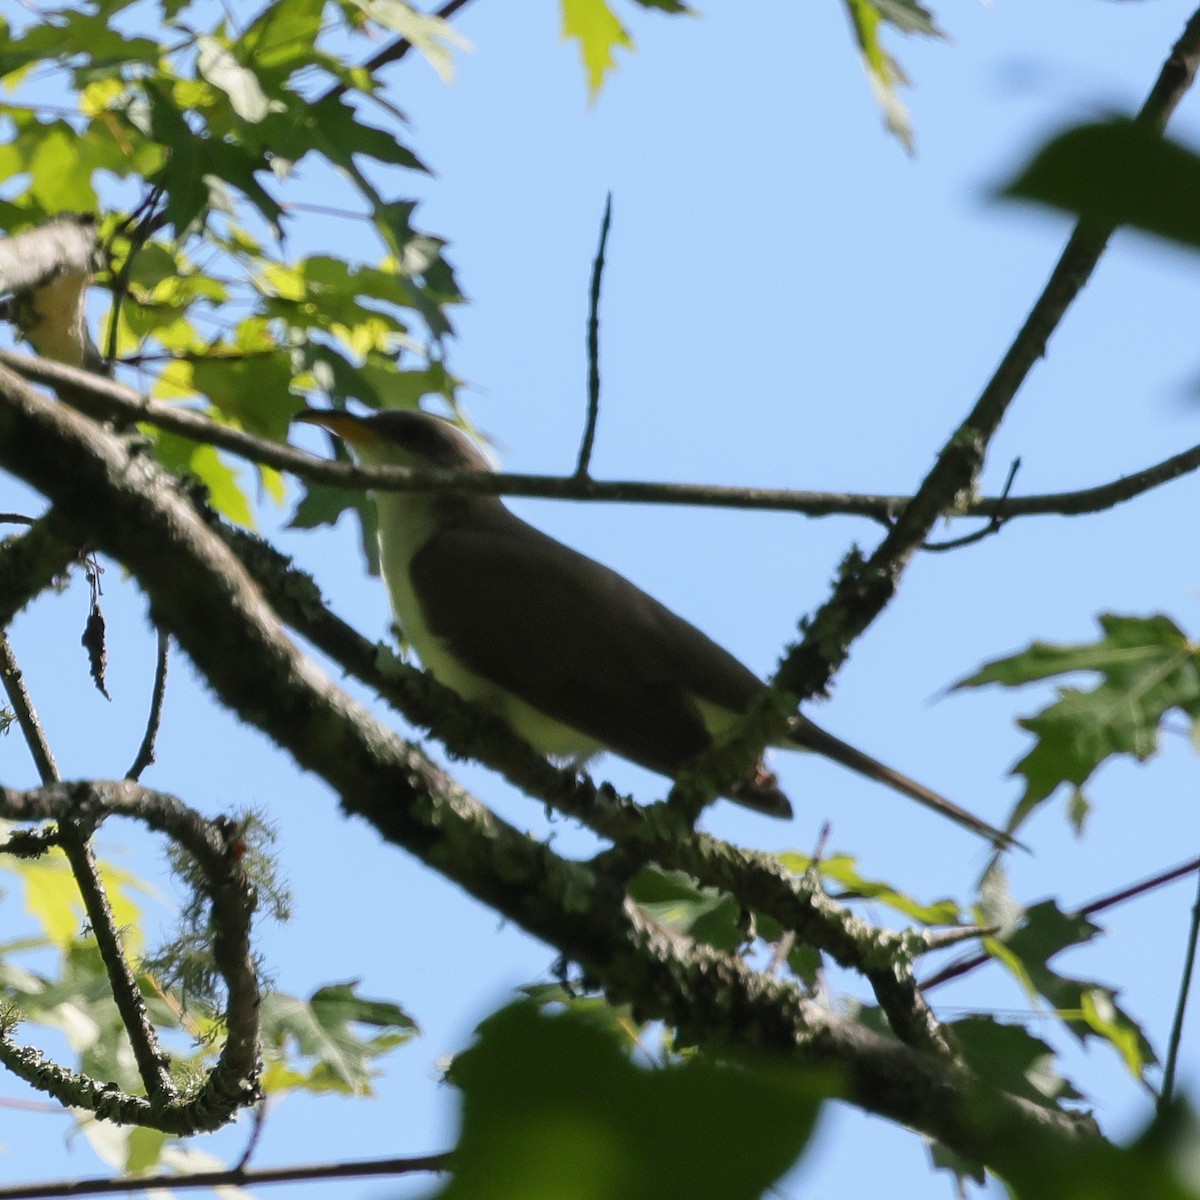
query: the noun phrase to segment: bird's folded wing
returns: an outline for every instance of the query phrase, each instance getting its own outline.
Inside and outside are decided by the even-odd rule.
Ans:
[[[436,531],[411,561],[412,584],[431,630],[463,665],[529,705],[600,742],[619,755],[670,776],[709,746],[709,735],[692,696],[739,711],[762,685],[749,671],[700,633],[619,575],[512,517],[506,512],[492,523],[457,527],[451,524]]]

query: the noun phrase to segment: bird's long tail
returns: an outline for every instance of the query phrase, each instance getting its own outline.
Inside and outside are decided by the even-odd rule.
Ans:
[[[792,721],[789,737],[795,745],[818,753],[868,778],[892,788],[990,841],[999,849],[1021,845],[1012,836],[988,824],[946,798],[835,737],[801,715],[797,715]]]

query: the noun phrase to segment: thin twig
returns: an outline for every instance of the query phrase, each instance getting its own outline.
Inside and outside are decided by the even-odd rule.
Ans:
[[[1105,484],[1069,492],[1038,494],[1006,500],[1003,505],[1005,517],[1040,515],[1087,515],[1106,510],[1173,480],[1195,471],[1200,464],[1200,444],[1150,466]],[[980,500],[969,508],[973,512],[985,516],[1001,506],[1001,498]]]
[[[866,517],[891,527],[913,498],[907,496],[635,481],[601,481],[588,478],[483,472],[456,473],[433,470],[359,466],[320,459],[304,451],[223,425],[192,409],[153,400],[111,380],[51,361],[0,349],[0,362],[25,378],[55,387],[63,400],[90,414],[96,410],[156,426],[191,440],[209,444],[256,463],[287,472],[305,480],[350,490],[425,491],[437,493],[505,495],[590,502],[654,504],[799,513],[812,516],[848,515]],[[1200,468],[1200,445],[1114,482],[1084,490],[1004,499],[997,497],[973,500],[943,515],[953,518],[990,516],[1003,506],[1005,520],[1031,515],[1082,515],[1110,508]],[[90,408],[74,402],[84,394],[95,402]]]
[[[588,399],[586,423],[575,472],[577,478],[587,478],[594,443],[598,418],[600,395],[599,350],[599,304],[607,241],[611,223],[612,196],[610,191],[607,196],[600,232],[598,247],[593,264],[589,296],[589,310],[587,328],[588,383]]]
[[[166,1060],[120,941],[113,914],[85,834],[76,820],[61,819],[57,841],[66,856],[75,879],[110,982],[113,997],[126,1028],[143,1081],[151,1098],[174,1095]],[[42,783],[48,785],[60,781],[57,765],[5,633],[0,633],[0,676],[35,761]]]
[[[929,953],[983,937],[993,936],[999,931],[999,926],[962,926],[933,931],[925,931],[922,953]]]
[[[1098,898],[1076,910],[1075,915],[1088,917],[1166,885],[1194,872],[1200,871],[1200,857],[1185,863]],[[961,959],[950,964],[920,984],[921,991],[925,991],[962,976],[992,961],[992,956],[986,953],[978,953]]]
[[[124,777],[132,781],[138,780],[145,769],[155,761],[155,745],[161,722],[169,663],[170,635],[160,629],[157,636],[157,651],[155,676],[149,714],[144,735],[133,763]]]
[[[163,1174],[152,1176],[86,1179],[0,1188],[0,1200],[48,1200],[52,1198],[119,1193],[138,1193],[159,1189],[168,1191],[232,1186],[247,1187],[278,1183],[404,1175],[420,1173],[444,1173],[450,1169],[449,1153],[405,1158],[392,1158],[356,1162],[319,1164],[255,1170],[217,1170],[191,1174]]]
[[[33,525],[37,519],[16,513],[4,512],[0,514],[0,523],[13,524],[19,524],[29,526]]]
[[[233,1168],[235,1172],[244,1174],[260,1142],[265,1126],[269,1097],[265,1096],[254,1108],[252,1112],[252,1124],[250,1134],[242,1153]]]
[[[775,975],[787,960],[795,946],[796,936],[792,930],[785,930],[776,944],[770,961],[764,970],[766,975]]]
[[[111,259],[112,247],[117,235],[125,230],[130,222],[135,222],[133,232],[129,234],[127,251],[119,271],[113,275],[111,288],[112,300],[104,359],[107,368],[111,371],[116,359],[120,314],[125,299],[128,294],[132,271],[138,255],[156,227],[155,210],[165,190],[165,183],[161,180],[154,184],[133,214],[113,234],[105,248],[106,259]]]
[[[1022,461],[1017,457],[1012,462],[996,507],[986,525],[979,530],[959,538],[937,543],[924,542],[922,549],[928,552],[942,552],[963,548],[981,541],[999,531],[1007,518],[1004,508]]]
[[[0,1097],[0,1108],[7,1108],[19,1111],[32,1112],[47,1115],[72,1116],[71,1112],[60,1105],[27,1100],[15,1097]]]
[[[169,1058],[162,1049],[153,1023],[149,1016],[142,993],[125,953],[112,909],[86,832],[76,820],[64,819],[59,822],[58,843],[67,858],[81,895],[90,926],[106,970],[112,995],[129,1038],[139,1073],[151,1101],[174,1100],[177,1095],[169,1070]]]
[[[1200,876],[1198,876],[1196,893],[1191,912],[1187,941],[1176,1006],[1169,1037],[1159,1104],[1160,1109],[1165,1108],[1173,1099],[1177,1064],[1188,998],[1196,960],[1198,939],[1200,939]]]
[[[1139,882],[1103,896],[1078,909],[1079,915],[1091,916],[1115,906],[1125,901],[1149,892],[1194,872],[1200,871],[1200,857]]]
[[[58,781],[60,777],[55,759],[36,711],[24,683],[23,675],[15,659],[6,633],[0,633],[0,678],[35,763],[41,781],[46,784]]]

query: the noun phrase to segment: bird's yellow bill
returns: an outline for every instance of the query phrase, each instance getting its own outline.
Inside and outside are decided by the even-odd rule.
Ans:
[[[328,429],[347,442],[353,444],[367,444],[380,441],[379,435],[362,419],[352,414],[330,410],[306,409],[292,418],[293,423],[303,423],[321,426]]]

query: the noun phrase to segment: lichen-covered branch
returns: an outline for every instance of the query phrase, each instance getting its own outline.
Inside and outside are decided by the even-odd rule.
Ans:
[[[637,1017],[666,1021],[683,1039],[721,1051],[766,1051],[779,1062],[836,1069],[852,1102],[933,1136],[972,1159],[1003,1168],[1018,1147],[1040,1138],[1071,1142],[1097,1136],[1087,1121],[998,1092],[946,1057],[914,1050],[822,1010],[790,982],[755,972],[737,957],[689,942],[652,922],[627,898],[619,884],[583,864],[568,861],[496,817],[339,689],[293,645],[245,569],[156,465],[90,421],[39,394],[11,373],[0,369],[0,464],[46,494],[71,529],[92,539],[133,573],[149,597],[154,619],[171,631],[222,701],[329,783],[347,811],[368,820],[385,839],[408,851],[583,967],[616,1002],[630,1002]]]
[[[91,814],[68,812],[61,814],[54,839],[66,857],[79,891],[110,983],[112,995],[125,1028],[147,1093],[152,1099],[173,1094],[167,1058],[162,1051],[127,956],[89,841],[93,827]],[[60,782],[59,770],[6,635],[0,632],[0,676],[44,786]]]
[[[80,1107],[118,1123],[137,1124],[181,1135],[220,1128],[239,1110],[259,1100],[258,1076],[261,1067],[258,1027],[259,988],[250,948],[251,919],[255,906],[255,892],[241,865],[240,832],[230,824],[204,818],[173,797],[126,780],[54,783],[26,791],[0,787],[0,815],[12,822],[81,821],[93,825],[111,815],[131,816],[180,843],[199,864],[212,905],[214,962],[228,989],[225,1015],[226,1035],[218,1060],[199,1089],[187,1096],[179,1096],[168,1078],[140,1097],[54,1064],[36,1051],[16,1044],[7,1029],[0,1032],[0,1061],[32,1085],[70,1107]],[[165,1074],[168,1061],[162,1056],[159,1065]]]
[[[927,935],[912,930],[899,934],[869,926],[825,895],[817,882],[796,876],[771,856],[740,849],[671,818],[662,805],[645,808],[575,770],[557,768],[535,752],[499,719],[468,703],[427,674],[396,660],[386,661],[377,647],[324,607],[316,584],[274,548],[249,532],[214,520],[212,528],[234,551],[278,615],[298,633],[390,703],[410,723],[433,732],[454,756],[484,762],[526,793],[571,816],[641,860],[688,873],[702,883],[731,893],[743,904],[769,916],[844,967],[861,972],[871,984],[898,1037],[926,1049],[946,1049],[937,1021],[914,983],[912,959],[925,948]]]
[[[988,445],[1033,366],[1045,353],[1048,340],[1090,277],[1114,229],[1082,221],[1075,228],[1040,296],[974,406],[940,451],[934,465],[883,540],[867,559],[848,559],[828,600],[807,624],[804,636],[784,657],[775,678],[777,686],[802,700],[824,693],[834,673],[846,659],[852,642],[868,628],[894,595],[903,570],[942,516],[958,510],[968,499],[981,470]],[[1192,83],[1200,58],[1200,9],[1192,17],[1166,61],[1139,114],[1139,120],[1160,131]]]

